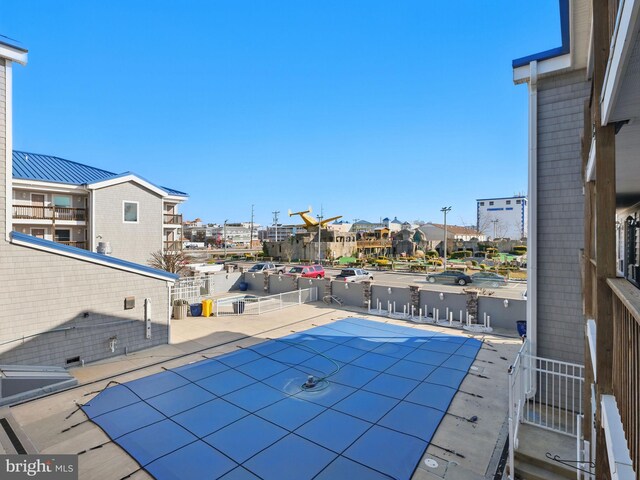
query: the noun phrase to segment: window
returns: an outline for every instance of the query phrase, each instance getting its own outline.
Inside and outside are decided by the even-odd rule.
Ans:
[[[493,206],[494,204],[493,200],[492,202],[491,200],[489,203],[490,206]]]
[[[516,204],[521,204],[521,200],[516,200]]]
[[[506,205],[510,205],[511,204],[511,200],[507,200],[506,203]]]
[[[38,238],[44,239],[45,237],[45,231],[44,229],[36,228],[32,228],[31,231],[31,235]]]
[[[54,240],[57,242],[69,242],[71,241],[71,237],[70,230],[68,229],[56,229],[55,231],[55,235]]]
[[[53,205],[57,207],[70,208],[72,207],[72,203],[71,198],[70,196],[62,195],[53,195]]]
[[[123,201],[123,221],[127,223],[138,223],[138,202]]]
[[[485,202],[480,202],[480,204],[479,202],[480,206],[484,206]]]

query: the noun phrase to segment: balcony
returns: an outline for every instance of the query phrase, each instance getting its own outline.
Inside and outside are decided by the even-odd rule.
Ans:
[[[182,225],[183,219],[183,218],[182,214],[169,214],[165,213],[163,216],[165,225],[178,225],[178,226]]]
[[[180,241],[164,241],[164,251],[167,252],[179,252],[183,250],[182,242]]]
[[[83,241],[56,241],[56,243],[59,243],[65,245],[71,246],[82,249],[87,249],[87,242]]]
[[[85,208],[77,208],[50,206],[39,206],[13,205],[13,219],[44,220],[50,220],[53,224],[56,221],[76,221],[85,222],[87,217]]]

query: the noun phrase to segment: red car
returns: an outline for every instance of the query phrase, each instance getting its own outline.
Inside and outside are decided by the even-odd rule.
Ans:
[[[310,265],[306,266],[296,266],[291,268],[288,274],[293,275],[299,275],[306,278],[316,278],[320,279],[325,277],[325,271],[322,265]]]

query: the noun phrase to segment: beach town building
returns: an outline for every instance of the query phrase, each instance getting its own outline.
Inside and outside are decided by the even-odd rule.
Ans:
[[[54,156],[14,151],[12,157],[12,220],[14,231],[94,252],[104,248],[114,257],[145,264],[153,252],[164,251],[178,251],[182,249],[182,216],[178,211],[179,205],[189,198],[186,193],[165,187],[160,187],[133,173],[118,174],[94,167]]]
[[[528,442],[520,437],[518,425],[536,420],[523,414],[522,408],[535,403],[574,419],[568,433],[575,438],[564,437],[567,451],[574,451],[575,458],[568,458],[585,478],[635,479],[640,472],[640,293],[638,289],[638,237],[640,197],[640,0],[559,0],[562,46],[512,61],[515,84],[527,84],[529,105],[529,195],[527,340],[511,375],[524,372],[524,392],[514,397],[511,409],[510,468]],[[571,367],[584,388],[573,391],[558,388],[551,396],[548,385],[559,385],[559,374]],[[549,421],[539,437],[547,452],[558,426]],[[511,470],[511,477],[519,474],[526,477],[526,461]],[[548,459],[548,471],[558,467],[558,463]]]
[[[520,195],[509,197],[487,198],[477,199],[477,222],[476,229],[487,237],[492,239],[503,238],[508,238],[512,240],[520,240],[526,237],[528,219],[527,200],[526,196]]]
[[[169,291],[178,276],[148,266],[56,242],[52,239],[40,238],[15,229],[13,212],[13,173],[14,167],[12,110],[13,68],[27,63],[28,52],[25,48],[2,37],[0,41],[0,276],[4,285],[0,297],[0,365],[26,365],[73,366],[165,343],[168,339],[170,315]],[[96,179],[85,183],[95,182],[93,191],[85,194],[113,194],[119,201],[114,218],[121,224],[129,211],[122,204],[129,200],[139,202],[138,215],[146,215],[147,189],[155,195],[157,208],[153,211],[159,225],[155,231],[159,245],[163,238],[163,202],[166,197],[176,195],[125,174],[126,179]],[[90,226],[92,220],[89,215],[83,228]],[[50,199],[53,192],[44,190]],[[39,219],[48,222],[55,219]]]

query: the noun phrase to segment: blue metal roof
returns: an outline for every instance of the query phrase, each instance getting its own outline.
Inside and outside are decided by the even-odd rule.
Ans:
[[[180,276],[144,265],[97,253],[39,238],[18,232],[12,230],[10,238],[37,246],[55,250],[65,253],[86,258],[87,261],[94,262],[97,260],[111,264],[116,268],[121,267],[138,271],[142,275],[150,275],[163,277],[170,281],[176,281]]]
[[[4,35],[0,35],[0,44],[2,44],[23,52],[27,53],[28,51],[25,47],[21,46],[20,42]]]
[[[13,178],[35,180],[78,185],[82,185],[114,178],[122,175],[54,156],[18,151],[13,150]],[[159,187],[171,195],[188,196],[186,193],[166,187]]]
[[[559,0],[561,35],[562,46],[558,47],[524,57],[516,59],[512,61],[512,67],[516,68],[527,65],[533,61],[540,61],[545,60],[569,53],[570,51],[570,33],[569,0]]]

